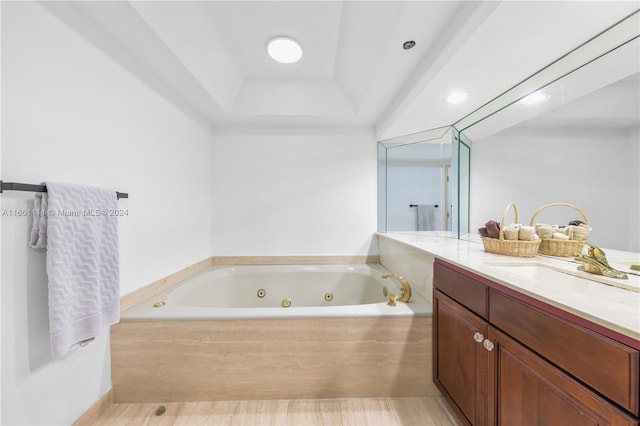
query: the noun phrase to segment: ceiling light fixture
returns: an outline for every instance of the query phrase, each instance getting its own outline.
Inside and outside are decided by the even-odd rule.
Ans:
[[[451,104],[455,104],[459,103],[463,101],[467,98],[467,94],[466,92],[457,90],[451,93],[447,96],[446,101]]]
[[[535,91],[537,92],[532,93],[525,97],[520,100],[523,104],[529,105],[537,103],[546,101],[548,99],[548,95],[545,94],[539,91]]]
[[[298,62],[301,58],[303,53],[300,44],[294,39],[287,37],[276,37],[269,41],[267,48],[268,53],[275,61],[288,64]]]

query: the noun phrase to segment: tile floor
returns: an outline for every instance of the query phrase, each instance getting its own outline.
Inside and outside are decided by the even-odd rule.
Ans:
[[[376,426],[391,425],[438,426],[458,426],[447,404],[442,397],[408,397],[406,398],[358,398],[336,399],[299,400],[214,401],[194,402],[119,404],[112,404],[101,416],[95,424],[102,425],[247,425],[253,426],[272,425],[341,425],[345,426],[368,425]],[[156,409],[163,404],[167,411],[161,416],[155,416]]]

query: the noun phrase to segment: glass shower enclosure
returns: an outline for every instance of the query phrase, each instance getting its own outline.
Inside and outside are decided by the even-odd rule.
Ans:
[[[468,232],[469,214],[469,177],[470,145],[461,139],[456,129],[452,125],[380,141],[378,145],[379,163],[379,183],[378,228],[380,232],[429,232],[434,235],[457,237]]]

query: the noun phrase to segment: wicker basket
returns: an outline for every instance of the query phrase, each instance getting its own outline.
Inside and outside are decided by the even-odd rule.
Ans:
[[[516,206],[514,203],[510,203],[506,208],[502,217],[498,239],[486,237],[481,237],[484,246],[484,250],[489,253],[518,257],[532,257],[536,255],[541,241],[539,240],[532,241],[510,240],[504,240],[504,234],[505,218],[510,208],[513,208],[515,217],[515,223],[518,223],[518,211]]]
[[[542,239],[537,253],[548,255],[563,257],[571,257],[582,252],[582,248],[587,241],[550,239]],[[533,226],[537,214],[548,207],[561,206],[571,207],[579,212],[582,216],[586,225],[590,225],[587,217],[583,210],[574,205],[566,203],[553,203],[542,206],[542,207],[535,211],[530,221],[530,225]]]

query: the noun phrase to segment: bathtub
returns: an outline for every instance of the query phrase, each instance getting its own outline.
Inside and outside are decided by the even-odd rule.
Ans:
[[[111,328],[111,366],[114,403],[315,398],[440,396],[433,383],[431,360],[431,304],[414,291],[410,302],[387,306],[385,292],[401,295],[400,284],[392,278],[382,280],[381,275],[390,271],[378,264],[354,265],[214,266],[122,313],[120,322]],[[290,306],[283,307],[284,300],[290,300]]]
[[[400,297],[401,285],[394,278],[382,279],[381,275],[390,272],[379,264],[362,264],[358,265],[252,265],[212,267],[196,276],[186,280],[175,288],[164,291],[146,302],[134,307],[123,313],[121,321],[178,320],[239,319],[350,317],[414,316],[431,316],[431,305],[414,291],[409,303],[397,302],[396,306],[387,306],[389,292]]]

